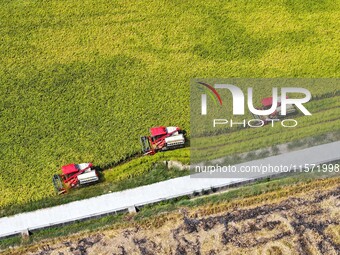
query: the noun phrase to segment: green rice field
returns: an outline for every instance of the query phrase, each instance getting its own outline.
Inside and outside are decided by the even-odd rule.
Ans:
[[[339,78],[340,18],[340,0],[308,1],[299,0],[273,1],[264,0],[218,1],[158,1],[54,0],[0,0],[0,169],[0,210],[55,196],[51,180],[53,174],[57,173],[62,165],[70,163],[91,162],[100,167],[117,164],[140,152],[139,135],[148,135],[148,128],[160,125],[175,125],[185,129],[190,137],[189,91],[191,79],[211,77],[275,78],[279,77],[306,78]],[[339,128],[339,96],[335,96],[340,87],[320,87],[316,94],[334,94],[309,104],[318,111],[312,126],[296,131],[292,137],[286,132],[279,138],[283,141],[333,131]],[[108,181],[122,180],[147,171],[156,159],[144,158],[105,172]],[[230,134],[228,145],[222,152],[228,154],[241,150],[250,144],[243,141],[254,135],[245,129],[240,137],[237,133]],[[266,137],[265,143],[273,143],[278,130],[262,129],[252,143],[256,144],[262,135]],[[173,159],[188,160],[188,148],[169,153]]]

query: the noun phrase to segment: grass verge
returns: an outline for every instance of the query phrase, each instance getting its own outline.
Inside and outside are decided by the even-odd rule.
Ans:
[[[106,182],[104,181],[95,185],[89,186],[85,188],[80,188],[73,190],[69,193],[65,195],[49,197],[41,200],[40,201],[36,201],[22,205],[11,205],[4,208],[0,211],[0,217],[3,217],[29,211],[33,211],[38,209],[50,207],[68,203],[74,201],[85,199],[113,192],[121,191],[127,189],[133,188],[154,183],[181,176],[188,175],[190,171],[184,171],[173,168],[174,169],[168,169],[162,164],[157,164],[148,171],[143,175],[136,176],[136,177],[123,180],[119,180],[116,182]]]

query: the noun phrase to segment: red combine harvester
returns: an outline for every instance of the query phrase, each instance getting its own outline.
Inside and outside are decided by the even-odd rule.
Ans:
[[[282,118],[286,116],[287,115],[290,115],[296,113],[296,110],[294,106],[289,104],[286,105],[286,115],[283,115],[281,113],[281,98],[278,98],[277,106],[274,112],[269,115],[259,115],[253,114],[254,119],[258,119],[259,121],[259,125],[261,125],[261,121],[263,121],[265,125],[266,124],[267,124],[273,120]],[[262,108],[259,110],[266,110],[271,108],[272,106],[272,97],[270,97],[262,99],[261,104],[262,102]]]
[[[154,127],[150,129],[151,136],[142,136],[140,139],[144,155],[153,155],[159,151],[164,151],[184,147],[185,143],[184,131],[177,127],[167,127],[161,126],[159,127]]]
[[[57,193],[62,194],[67,192],[67,189],[76,187],[82,185],[98,181],[99,179],[97,171],[90,168],[93,167],[92,163],[82,163],[80,164],[71,164],[62,166],[62,175],[55,174],[53,177],[53,184]]]

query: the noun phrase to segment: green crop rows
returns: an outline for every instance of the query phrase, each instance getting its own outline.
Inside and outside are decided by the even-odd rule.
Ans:
[[[24,204],[54,195],[50,177],[59,170],[61,165],[74,162],[91,162],[100,166],[113,165],[139,152],[139,135],[147,135],[149,127],[159,125],[177,125],[187,130],[189,135],[189,79],[200,77],[339,77],[339,0],[315,1],[202,1],[189,2],[177,1],[145,1],[129,2],[125,1],[55,0],[46,1],[2,0],[0,4],[0,93],[1,97],[0,104],[0,209],[13,204]],[[135,170],[140,175],[154,162],[155,158],[138,159],[126,166],[122,165],[106,173],[108,180],[130,178]],[[325,132],[340,125],[333,112],[327,104],[325,114],[319,113],[319,121],[308,129],[297,131],[293,136],[298,137],[313,133]],[[322,87],[317,94],[332,93],[338,88]],[[188,158],[187,149],[174,153],[175,158]],[[264,129],[263,133],[269,140],[274,134]],[[237,143],[236,135],[231,134],[231,139]],[[323,125],[322,120],[327,120],[328,125]]]

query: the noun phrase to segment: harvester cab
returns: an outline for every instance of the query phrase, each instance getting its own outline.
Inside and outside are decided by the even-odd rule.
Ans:
[[[96,182],[99,180],[98,174],[96,170],[91,168],[93,167],[92,163],[83,163],[79,164],[69,164],[62,167],[62,174],[55,174],[52,179],[53,183],[56,193],[61,194],[66,193],[68,189],[72,188],[86,184]]]
[[[167,127],[162,126],[150,128],[150,136],[141,136],[140,140],[142,148],[144,155],[153,155],[157,152],[184,147],[185,143],[184,131],[177,127]]]

